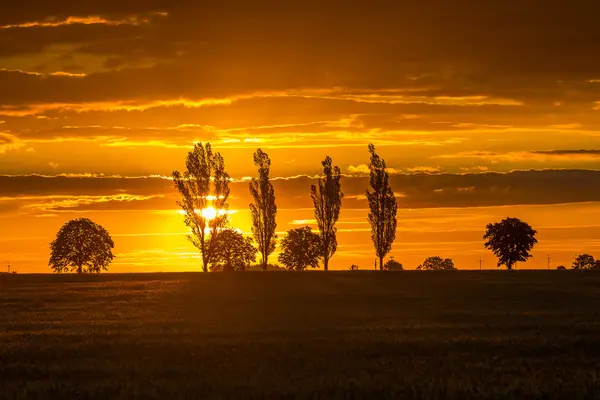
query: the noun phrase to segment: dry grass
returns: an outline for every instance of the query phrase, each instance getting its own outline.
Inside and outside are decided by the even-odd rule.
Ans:
[[[292,397],[331,398],[363,397],[446,398],[600,398],[600,307],[600,273],[563,271],[469,272],[364,272],[104,275],[96,276],[4,275],[0,277],[0,399],[25,398],[207,398]]]

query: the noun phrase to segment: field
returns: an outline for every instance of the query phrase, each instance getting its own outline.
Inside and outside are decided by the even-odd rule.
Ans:
[[[82,398],[254,398],[258,397],[363,398],[585,398],[600,398],[600,273],[565,271],[362,272],[291,272],[211,274],[190,273],[81,276],[67,275],[4,275],[0,277],[0,399],[36,398],[51,399]]]

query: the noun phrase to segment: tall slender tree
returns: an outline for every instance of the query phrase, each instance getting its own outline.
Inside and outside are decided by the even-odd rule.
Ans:
[[[175,185],[181,196],[181,200],[177,202],[184,212],[184,222],[192,230],[188,238],[200,251],[203,264],[203,271],[207,272],[212,257],[214,253],[218,231],[226,226],[228,218],[228,197],[230,192],[229,185],[230,178],[225,169],[224,160],[220,153],[213,153],[210,144],[197,143],[194,147],[193,151],[189,152],[186,161],[186,172],[174,171],[172,175]],[[202,212],[213,207],[216,211],[213,215]]]
[[[323,171],[323,177],[319,177],[317,185],[311,185],[311,197],[314,207],[314,213],[320,233],[324,270],[328,270],[329,260],[335,254],[337,247],[337,240],[336,235],[337,229],[335,225],[339,217],[342,202],[343,194],[340,183],[341,173],[338,166],[332,166],[332,159],[327,155],[324,161],[322,161]]]
[[[275,235],[277,207],[275,201],[275,192],[269,176],[271,162],[267,154],[259,148],[254,155],[254,163],[258,170],[258,178],[253,178],[249,184],[249,189],[254,202],[249,205],[252,217],[252,231],[256,242],[258,246],[258,250],[261,255],[261,262],[263,270],[267,270],[269,256],[275,249],[277,236]]]
[[[389,185],[389,176],[386,170],[386,162],[376,154],[374,144],[369,144],[368,149],[371,155],[369,167],[370,173],[370,185],[373,191],[366,190],[366,194],[368,201],[370,210],[368,218],[371,228],[371,236],[379,262],[379,268],[383,271],[383,259],[389,252],[395,239],[397,222],[396,218],[397,210],[397,202],[391,187]]]

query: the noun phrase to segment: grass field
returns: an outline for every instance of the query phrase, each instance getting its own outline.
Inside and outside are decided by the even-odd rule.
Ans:
[[[251,397],[372,398],[587,398],[600,397],[600,273],[565,271],[488,271],[376,273],[378,272],[340,272],[196,274],[190,273],[81,276],[65,275],[5,275],[0,278],[0,399],[37,398],[50,399],[83,398],[247,398]]]

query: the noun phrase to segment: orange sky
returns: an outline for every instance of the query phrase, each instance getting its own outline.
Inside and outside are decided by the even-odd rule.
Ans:
[[[567,6],[559,0],[493,3],[458,0],[449,5],[431,1],[373,2],[369,6],[347,3],[341,8],[321,2],[268,2],[252,7],[241,1],[226,3],[91,0],[82,4],[58,0],[49,5],[20,2],[0,16],[0,265],[10,262],[19,272],[47,272],[48,244],[64,222],[84,215],[105,226],[114,235],[116,259],[110,271],[200,270],[199,253],[186,241],[183,220],[176,211],[176,192],[166,176],[183,166],[185,156],[195,141],[210,141],[224,156],[232,182],[233,225],[249,233],[248,188],[244,178],[255,174],[251,155],[258,146],[270,154],[279,208],[278,232],[313,223],[309,187],[326,154],[343,170],[342,188],[346,195],[339,224],[338,249],[331,267],[345,270],[354,262],[363,269],[372,268],[374,255],[366,220],[367,144],[373,142],[387,163],[399,204],[397,239],[390,254],[412,269],[431,255],[453,258],[459,269],[478,268],[482,256],[485,268],[495,268],[495,258],[482,248],[485,225],[511,215],[522,218],[540,232],[532,261],[516,268],[546,268],[549,253],[553,267],[569,264],[581,251],[600,256],[600,128],[600,28],[593,17],[600,12],[600,4],[589,2]]]

